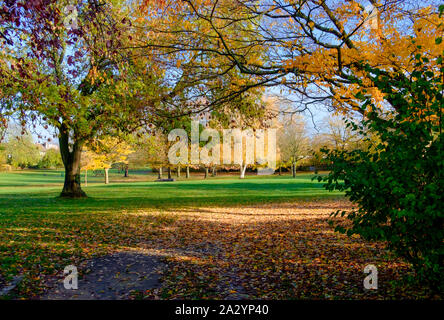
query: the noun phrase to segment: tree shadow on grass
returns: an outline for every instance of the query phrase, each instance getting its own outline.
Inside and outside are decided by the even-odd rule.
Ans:
[[[186,196],[160,197],[128,196],[119,198],[113,197],[91,197],[84,199],[67,199],[52,197],[36,196],[28,195],[20,197],[15,195],[3,195],[0,198],[0,204],[3,213],[45,213],[47,214],[63,212],[68,213],[91,212],[89,213],[104,212],[112,210],[173,210],[184,207],[195,208],[211,206],[222,207],[229,206],[246,206],[279,203],[286,203],[290,207],[294,206],[290,202],[299,203],[300,207],[305,203],[309,203],[314,201],[321,202],[332,200],[344,199],[343,195],[333,194],[335,193],[318,195],[308,192],[307,193],[292,195],[259,195],[225,194],[209,196],[204,195],[199,197],[191,195]]]

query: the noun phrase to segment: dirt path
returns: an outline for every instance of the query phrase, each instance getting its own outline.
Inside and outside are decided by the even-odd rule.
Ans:
[[[128,299],[129,295],[134,291],[143,291],[160,287],[159,279],[161,271],[165,266],[160,257],[143,253],[125,252],[120,252],[114,254],[94,259],[88,261],[84,270],[79,270],[86,274],[82,277],[79,276],[77,290],[68,290],[64,288],[63,279],[59,279],[54,289],[52,289],[41,299],[60,300],[113,300]]]

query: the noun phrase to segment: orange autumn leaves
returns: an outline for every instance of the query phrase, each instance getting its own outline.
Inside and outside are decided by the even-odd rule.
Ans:
[[[389,283],[409,272],[406,264],[387,256],[382,243],[369,244],[356,237],[350,238],[336,233],[328,224],[329,212],[339,208],[343,209],[351,205],[344,201],[322,201],[317,203],[311,202],[271,204],[239,207],[180,209],[174,211],[177,219],[166,233],[159,234],[158,238],[146,244],[146,249],[159,248],[168,255],[168,270],[164,272],[163,287],[159,290],[145,292],[145,299],[331,299],[335,298],[350,299],[382,299],[392,297],[404,298],[422,294],[409,287],[395,289]],[[370,263],[376,264],[379,270],[381,287],[376,293],[363,290],[364,266]]]
[[[348,102],[353,100],[357,92],[365,87],[371,96],[374,104],[382,108],[385,97],[373,84],[368,74],[362,68],[365,64],[392,73],[400,72],[405,73],[410,73],[414,70],[416,61],[412,57],[418,53],[428,58],[430,64],[436,63],[438,57],[443,54],[444,44],[435,42],[438,37],[442,37],[444,30],[442,20],[432,7],[421,9],[416,14],[416,18],[410,28],[399,26],[399,19],[403,19],[400,12],[394,9],[385,11],[384,20],[379,16],[377,30],[362,27],[353,38],[352,47],[344,45],[339,48],[328,48],[321,45],[311,53],[303,55],[299,55],[287,60],[283,63],[285,70],[293,70],[305,76],[301,84],[307,87],[309,82],[314,82],[320,89],[333,92],[333,104],[338,111],[348,112]],[[337,80],[344,77],[348,73],[361,80],[361,85],[349,84],[344,84]],[[338,8],[335,12],[340,18],[341,24],[345,24],[346,16],[350,16],[352,12]],[[439,71],[439,66],[435,65],[431,68]],[[294,45],[289,42],[288,47]]]

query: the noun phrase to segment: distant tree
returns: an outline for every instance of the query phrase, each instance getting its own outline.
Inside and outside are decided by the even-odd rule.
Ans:
[[[251,139],[254,144],[254,139],[256,134],[256,130],[266,129],[274,126],[276,117],[278,112],[275,99],[264,95],[263,90],[255,89],[244,94],[232,101],[224,108],[219,111],[210,113],[210,121],[208,121],[208,127],[220,130],[230,128],[232,129],[251,130],[251,135],[242,137],[242,161],[238,164],[239,168],[239,175],[240,179],[245,178],[245,174],[248,167],[256,167],[256,162],[248,163],[248,158],[246,153],[247,145],[247,140]],[[205,169],[205,177],[208,177],[208,166]],[[252,158],[254,161],[254,154]]]
[[[4,126],[0,126],[0,164],[1,168],[6,168],[6,167],[10,168],[12,167],[8,164],[8,160],[7,143],[7,138],[8,136],[11,132],[11,127],[6,125]],[[13,130],[15,127],[13,124],[12,126]]]
[[[278,136],[278,143],[280,151],[280,157],[282,162],[287,163],[291,165],[293,177],[296,177],[296,167],[299,161],[308,155],[309,151],[309,139],[307,135],[305,123],[302,116],[294,115],[293,117],[287,118],[282,120],[282,127],[279,131]]]
[[[40,152],[38,146],[34,142],[32,136],[28,133],[22,136],[17,136],[12,133],[8,137],[8,142],[6,143],[6,147],[7,163],[11,165],[16,168],[21,168],[23,169],[27,167],[36,166],[40,159]]]
[[[0,140],[0,165],[3,165],[7,164],[7,158],[6,147],[6,143],[2,140]]]
[[[124,141],[122,141],[115,137],[106,137],[99,140],[89,146],[87,153],[89,153],[87,157],[91,156],[91,162],[87,167],[91,169],[103,169],[105,173],[105,184],[109,184],[109,170],[113,164],[118,163],[126,163],[129,154],[133,152],[132,148]]]
[[[88,171],[90,170],[94,170],[96,169],[94,159],[95,154],[87,148],[84,148],[84,150],[82,150],[81,161],[81,168],[84,172],[84,185],[87,186],[88,180]]]
[[[346,121],[337,116],[330,117],[330,115],[326,120],[326,124],[327,130],[326,137],[334,147],[335,149],[342,150],[350,150],[354,149],[359,148],[359,143],[360,137],[358,133],[352,130],[351,126],[347,126]]]
[[[317,167],[325,167],[328,163],[327,157],[322,150],[327,148],[332,150],[334,147],[330,139],[326,133],[317,133],[311,137],[310,146],[310,165]]]
[[[7,134],[8,128],[5,124],[4,126],[0,126],[0,144],[4,142],[5,139]]]
[[[144,167],[148,165],[148,160],[145,154],[139,149],[135,146],[132,145],[134,152],[128,155],[126,163],[122,163],[121,166],[124,172],[124,177],[128,177],[129,175],[129,169],[131,168],[135,169],[136,168],[140,168]]]
[[[0,143],[0,170],[2,170],[6,168],[7,164],[7,160],[6,145],[4,143]]]
[[[138,156],[144,160],[144,162],[149,164],[153,168],[158,170],[158,177],[160,180],[163,176],[163,167],[169,167],[168,156],[169,145],[168,140],[166,135],[159,130],[158,130],[149,135],[145,135],[141,136],[138,140],[136,148]]]

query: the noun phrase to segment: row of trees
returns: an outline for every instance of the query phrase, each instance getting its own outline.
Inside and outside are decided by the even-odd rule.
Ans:
[[[303,115],[294,115],[290,117],[281,117],[273,122],[279,126],[277,138],[277,167],[280,175],[283,170],[290,170],[295,177],[297,166],[326,167],[327,163],[324,155],[321,151],[323,147],[340,150],[353,150],[366,147],[361,143],[358,135],[351,130],[340,117],[328,117],[321,123],[322,131],[318,133],[309,133]],[[125,139],[106,137],[86,146],[82,153],[81,170],[104,170],[106,183],[108,183],[108,170],[114,165],[120,165],[128,177],[128,168],[143,168],[147,166],[157,170],[162,178],[162,169],[166,168],[171,179],[171,170],[173,170],[180,176],[180,171],[183,167],[188,178],[191,169],[195,170],[204,169],[207,178],[210,169],[214,176],[218,170],[237,170],[239,166],[210,166],[204,167],[185,165],[172,166],[168,159],[168,151],[171,145],[165,134],[159,133],[155,135],[145,135],[141,137],[134,135],[127,135]],[[30,134],[21,135],[11,132],[0,146],[1,158],[1,163],[10,165],[14,168],[59,168],[64,166],[58,149],[54,148],[46,149],[40,144],[35,144]],[[258,165],[249,165],[250,169],[256,169]]]

